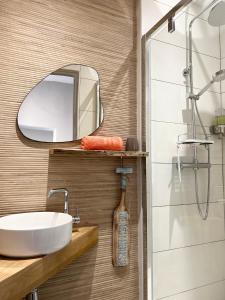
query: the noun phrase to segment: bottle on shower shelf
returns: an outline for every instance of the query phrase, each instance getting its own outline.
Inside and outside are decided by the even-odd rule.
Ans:
[[[219,125],[225,125],[225,109],[218,109],[215,113],[216,117],[215,115],[214,125],[218,126]]]

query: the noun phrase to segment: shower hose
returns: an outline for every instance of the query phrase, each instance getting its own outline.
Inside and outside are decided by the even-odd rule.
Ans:
[[[207,220],[208,216],[209,209],[210,193],[210,182],[211,178],[210,165],[210,147],[211,146],[207,145],[205,146],[208,152],[208,168],[207,166],[208,174],[208,178],[207,197],[205,210],[203,211],[201,204],[204,204],[200,202],[199,196],[198,177],[198,168],[196,165],[194,168],[195,185],[195,189],[196,201],[198,209],[199,214],[203,220]],[[208,140],[208,136],[204,126],[202,122],[201,117],[199,113],[197,102],[196,100],[192,100],[194,101],[194,106],[198,119],[206,140]]]

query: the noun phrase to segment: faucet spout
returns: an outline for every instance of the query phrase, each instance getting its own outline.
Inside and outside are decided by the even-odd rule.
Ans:
[[[68,198],[69,193],[67,189],[65,188],[59,188],[57,189],[53,189],[49,190],[48,194],[48,198],[49,198],[53,195],[57,193],[63,193],[64,195],[64,213],[69,214],[69,196]],[[79,224],[80,222],[80,217],[78,213],[78,209],[77,208],[77,212],[76,216],[71,217],[73,218],[73,224]]]

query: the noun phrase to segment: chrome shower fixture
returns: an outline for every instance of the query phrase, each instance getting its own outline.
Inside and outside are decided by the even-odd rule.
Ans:
[[[208,23],[212,26],[220,26],[225,25],[225,2],[223,1],[213,0],[197,15],[193,18],[189,24],[188,29],[189,36],[188,41],[189,41],[188,50],[188,64],[183,73],[183,74],[187,80],[189,89],[189,93],[188,100],[189,98],[191,103],[192,119],[192,136],[181,144],[192,144],[193,150],[193,159],[192,164],[188,165],[183,162],[179,161],[179,155],[178,158],[178,168],[180,173],[181,167],[190,167],[194,170],[195,186],[195,191],[197,207],[200,215],[203,220],[207,219],[209,210],[210,194],[211,167],[210,148],[211,141],[209,141],[209,137],[207,133],[206,129],[202,121],[201,116],[198,109],[198,101],[201,96],[208,90],[211,85],[217,82],[221,81],[225,79],[225,70],[221,70],[216,73],[212,78],[212,79],[198,94],[194,94],[193,61],[193,42],[192,35],[193,25],[198,18],[209,9],[211,9],[209,15],[208,19]],[[208,178],[207,187],[206,206],[204,210],[201,203],[205,201],[200,200],[198,186],[198,168],[203,167],[207,168]],[[197,145],[204,145],[206,150],[208,154],[207,161],[202,164],[198,163],[197,152]],[[196,118],[198,119],[204,136],[204,140],[198,140],[196,130]]]
[[[219,26],[225,25],[225,2],[223,1],[221,1],[215,5],[211,10],[208,17],[208,23],[212,26],[218,27]]]
[[[212,79],[198,94],[194,95],[190,95],[189,98],[195,100],[199,100],[200,97],[208,90],[210,86],[216,82],[220,82],[224,80],[225,80],[225,69],[223,69],[219,71],[215,73],[215,74],[212,78]]]
[[[215,76],[213,76],[213,81],[216,82],[222,81],[225,80],[225,69],[223,69],[215,73]]]

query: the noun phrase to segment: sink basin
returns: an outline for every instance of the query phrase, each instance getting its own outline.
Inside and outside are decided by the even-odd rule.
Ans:
[[[72,236],[72,216],[63,213],[49,212],[32,212],[30,213],[25,213],[10,215],[0,218],[0,255],[11,257],[33,257],[51,253],[59,250],[66,246],[70,241]]]

